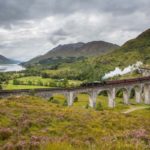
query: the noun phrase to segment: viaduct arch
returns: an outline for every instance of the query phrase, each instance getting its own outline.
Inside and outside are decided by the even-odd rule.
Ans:
[[[129,104],[129,100],[132,88],[135,92],[135,99],[136,103],[141,103],[143,99],[145,104],[150,104],[150,75],[149,77],[137,78],[133,79],[123,80],[109,81],[104,84],[96,84],[84,86],[82,88],[82,86],[74,88],[62,88],[44,89],[24,90],[1,90],[0,93],[0,97],[7,97],[15,95],[15,96],[26,95],[30,95],[34,93],[35,96],[38,96],[43,98],[48,99],[54,95],[52,94],[62,94],[66,97],[68,104],[68,106],[72,106],[75,98],[78,94],[83,93],[87,93],[89,96],[89,106],[91,107],[95,107],[96,105],[96,100],[99,93],[103,91],[107,91],[108,99],[108,106],[111,108],[115,107],[115,100],[117,92],[122,89],[123,93],[123,100],[124,104]]]

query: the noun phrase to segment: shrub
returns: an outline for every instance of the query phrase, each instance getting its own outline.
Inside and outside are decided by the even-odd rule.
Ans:
[[[121,90],[119,90],[116,95],[117,97],[122,98],[123,98],[123,91]]]
[[[54,99],[50,102],[56,104],[60,104],[59,100]]]
[[[32,81],[29,80],[27,84],[29,85],[33,85]]]
[[[77,96],[74,100],[74,102],[78,102],[78,98]]]
[[[86,104],[85,108],[88,109],[89,108],[89,104]]]
[[[12,134],[13,133],[11,129],[9,128],[4,128],[0,129],[0,138],[1,140],[5,140],[9,138]]]
[[[15,147],[13,143],[8,143],[3,146],[3,150],[15,150]]]
[[[3,88],[1,84],[0,85],[0,90],[4,89]]]
[[[19,141],[16,145],[16,150],[23,150],[30,149],[28,147],[28,143],[25,141]]]
[[[38,86],[43,86],[43,83],[40,79],[37,83]]]
[[[102,91],[100,94],[100,95],[105,96],[107,96],[107,94],[108,96],[107,91]]]
[[[42,73],[41,77],[42,75],[42,78],[49,78],[49,75],[46,73]]]
[[[50,99],[48,101],[52,103],[59,104],[60,103],[59,100],[54,99],[54,97],[50,97]]]
[[[101,102],[98,102],[95,109],[95,110],[99,111],[104,109],[103,108]]]
[[[16,79],[13,80],[13,85],[20,85],[20,81]]]
[[[135,90],[133,88],[131,91],[130,98],[134,98],[135,94]]]
[[[48,101],[51,102],[54,100],[54,97],[50,97]]]
[[[67,100],[65,99],[63,103],[63,106],[68,106]]]

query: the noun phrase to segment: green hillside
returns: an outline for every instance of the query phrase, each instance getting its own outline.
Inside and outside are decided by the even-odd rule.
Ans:
[[[100,80],[102,76],[106,73],[113,70],[117,67],[121,68],[122,69],[130,65],[134,65],[137,61],[141,61],[144,65],[149,65],[150,63],[150,29],[149,29],[138,36],[138,37],[127,42],[122,46],[120,48],[106,54],[95,56],[91,56],[86,59],[75,59],[75,60],[71,58],[67,61],[62,61],[58,63],[54,63],[52,66],[52,63],[47,63],[45,68],[44,64],[37,65],[30,67],[26,70],[30,72],[34,71],[38,71],[37,72],[41,71],[42,73],[46,73],[48,77],[53,78],[60,79],[64,79],[64,78],[72,80],[93,81],[95,81]]]
[[[48,65],[48,64],[51,65],[57,64],[59,65],[60,63],[75,62],[81,59],[83,60],[85,58],[91,56],[95,56],[103,54],[108,53],[119,47],[118,45],[102,41],[91,41],[93,42],[83,43],[74,43],[70,44],[60,45],[54,48],[45,54],[34,58],[29,61],[24,63],[23,65],[27,66],[35,64]]]
[[[64,64],[60,66],[61,70],[64,68],[68,68],[69,72],[70,70],[70,76],[73,71],[73,73],[75,78],[78,78],[82,80],[86,79],[87,80],[92,80],[90,81],[98,80],[107,72],[114,70],[116,66],[117,67],[124,68],[128,66],[129,65],[135,64],[138,61],[140,61],[144,63],[144,65],[149,64],[150,64],[150,29],[144,32],[136,38],[125,43],[123,46],[116,50],[112,52],[101,56],[93,57],[89,58],[85,60],[70,64]]]
[[[29,97],[25,96],[27,97],[22,97],[5,99],[1,99],[0,104],[2,106],[0,110],[0,149],[9,150],[107,150],[124,150],[126,149],[135,150],[135,146],[137,150],[149,149],[150,129],[149,131],[150,121],[149,114],[150,108],[136,111],[128,114],[124,114],[120,112],[117,108],[112,110],[111,109],[101,110],[101,111],[90,109],[85,109],[84,107],[78,106],[69,108],[66,106],[62,106],[62,104],[56,104],[34,97]],[[127,108],[128,110],[128,106],[122,106],[122,109]]]

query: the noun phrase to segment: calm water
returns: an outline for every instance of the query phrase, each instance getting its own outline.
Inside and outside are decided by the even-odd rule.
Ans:
[[[25,68],[17,64],[7,64],[5,65],[0,65],[0,72],[7,72],[16,71],[20,71],[25,70]]]

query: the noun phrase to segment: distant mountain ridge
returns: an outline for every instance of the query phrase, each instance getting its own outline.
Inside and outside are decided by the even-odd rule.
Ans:
[[[32,59],[28,62],[27,63],[27,64],[38,63],[41,61],[48,59],[52,59],[60,57],[64,58],[71,57],[85,57],[101,55],[101,54],[108,53],[115,49],[119,48],[119,46],[115,44],[110,43],[102,41],[91,41],[93,42],[84,43],[80,42],[78,43],[74,43],[70,44],[60,45],[54,48],[48,52],[44,55],[39,56]]]
[[[0,64],[14,64],[18,62],[18,61],[13,60],[6,57],[2,55],[0,55]]]
[[[49,77],[54,78],[58,78],[62,79],[66,78],[75,80],[92,81],[98,81],[107,73],[114,70],[117,66],[121,69],[123,69],[138,62],[142,62],[144,66],[145,65],[150,65],[150,29],[148,29],[135,38],[131,40],[128,41],[120,47],[115,49],[115,50],[110,51],[108,50],[105,54],[101,55],[96,54],[98,55],[83,60],[79,60],[69,63],[71,62],[67,63],[60,62],[60,65],[54,66],[55,69],[50,70],[49,75]],[[39,70],[41,66],[42,70],[43,68],[44,67],[38,64],[35,68]],[[77,46],[80,47],[83,44],[81,43]],[[62,46],[61,45],[60,46],[55,49],[58,49]],[[48,62],[48,66],[49,68],[49,64]]]
[[[83,62],[76,62],[76,64],[67,64],[67,67],[70,68],[71,71],[69,72],[73,72],[74,69],[76,73],[78,69],[83,70],[83,73],[79,75],[82,77],[84,75],[86,71],[86,77],[84,77],[85,79],[94,81],[95,80],[99,80],[101,76],[104,76],[105,74],[106,73],[112,71],[117,67],[121,68],[122,69],[127,67],[130,65],[136,64],[138,62],[142,62],[144,66],[145,65],[150,65],[150,28],[139,35],[135,38],[128,41],[119,48],[111,52],[104,55],[99,56],[88,59]],[[93,72],[91,71],[92,69],[93,71]],[[64,68],[66,67],[65,65]],[[87,67],[90,66],[92,67]]]

